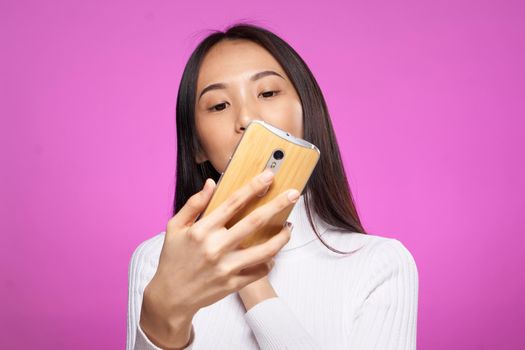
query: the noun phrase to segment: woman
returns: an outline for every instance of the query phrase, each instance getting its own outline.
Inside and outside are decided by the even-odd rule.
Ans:
[[[177,177],[173,216],[168,222],[165,231],[143,242],[133,253],[129,270],[128,349],[414,349],[416,338],[418,272],[412,255],[398,240],[366,234],[357,215],[324,99],[316,81],[305,63],[287,43],[267,30],[253,25],[240,24],[210,35],[201,42],[190,57],[181,80],[177,102]],[[228,229],[224,225],[239,208],[271,184],[273,175],[264,173],[236,192],[209,215],[198,220],[247,125],[253,119],[261,119],[312,143],[320,149],[321,157],[303,193],[293,190],[284,192]],[[236,244],[281,210],[294,206],[287,220],[295,226],[293,234],[288,226],[265,243],[244,249],[236,249]]]

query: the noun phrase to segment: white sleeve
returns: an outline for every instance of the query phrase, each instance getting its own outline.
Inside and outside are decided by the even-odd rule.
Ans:
[[[401,242],[395,239],[390,239],[379,245],[371,257],[371,264],[370,277],[366,286],[364,302],[357,308],[354,318],[351,323],[351,330],[349,335],[350,349],[369,350],[375,349],[410,350],[416,350],[417,307],[418,301],[418,271],[414,258]]]
[[[137,334],[135,340],[135,344],[133,350],[162,350],[162,349],[153,344],[147,337],[140,327],[140,325],[138,325],[137,330]],[[188,346],[183,348],[185,350],[189,350],[193,349],[193,345],[194,343],[193,338]]]
[[[158,245],[162,246],[163,239],[163,234],[158,235],[145,241],[138,246],[132,255],[128,272],[128,302],[127,325],[127,331],[126,350],[163,350],[154,345],[147,337],[138,323],[140,319],[140,315],[144,290],[146,286],[151,280],[156,271],[158,263],[158,255],[160,250]],[[192,349],[194,342],[193,339],[188,346],[183,349]]]
[[[278,297],[274,297],[265,300],[255,305],[245,313],[245,318],[255,337],[259,345],[262,350],[273,350],[284,349],[296,350],[322,349],[318,344],[301,324],[293,312],[284,301]]]

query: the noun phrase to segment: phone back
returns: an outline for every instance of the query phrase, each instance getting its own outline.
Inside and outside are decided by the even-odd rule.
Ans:
[[[268,202],[287,189],[294,188],[302,193],[320,157],[320,153],[317,147],[306,141],[292,136],[285,131],[263,121],[255,120],[248,125],[215,189],[211,199],[201,217],[204,217],[216,208],[234,192],[246,184],[253,178],[269,167],[274,173],[274,180],[266,193],[261,197],[256,196],[229,220],[225,227],[230,228],[256,208]],[[280,231],[295,204],[275,215],[265,226],[244,239],[239,246],[243,248],[264,242]]]

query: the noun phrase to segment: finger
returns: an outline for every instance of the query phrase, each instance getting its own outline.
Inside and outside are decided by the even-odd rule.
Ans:
[[[296,202],[300,194],[296,189],[291,189],[280,194],[272,200],[256,209],[239,221],[229,229],[223,240],[223,251],[231,250],[239,244],[243,239],[259,229],[265,226],[273,216],[287,208],[289,206]]]
[[[233,267],[227,270],[231,270],[233,275],[238,273],[242,270],[262,263],[266,263],[272,260],[275,255],[282,249],[290,239],[293,226],[291,223],[287,222],[279,233],[272,237],[268,241],[245,249],[235,250],[224,256],[222,263]]]
[[[266,190],[270,185],[273,180],[274,174],[270,169],[267,169],[260,174],[254,177],[246,184],[234,192],[223,202],[206,217],[207,224],[211,225],[214,227],[222,227],[253,198],[256,196],[266,192]]]
[[[202,211],[204,211],[212,196],[214,189],[216,185],[213,179],[207,178],[204,185],[201,190],[190,197],[184,205],[177,213],[176,215],[171,218],[168,224],[171,227],[178,228],[182,228],[190,226],[193,224]]]

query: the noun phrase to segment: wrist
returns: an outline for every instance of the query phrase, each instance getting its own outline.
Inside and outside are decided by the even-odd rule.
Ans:
[[[156,346],[166,350],[177,349],[183,349],[189,345],[192,341],[194,336],[194,331],[192,322],[192,318],[187,319],[186,317],[174,317],[167,321],[161,320],[145,313],[141,315],[139,323],[143,332],[152,343]]]
[[[162,302],[168,299],[158,296],[146,287],[143,298],[139,323],[142,330],[149,340],[157,346],[166,349],[181,349],[187,346],[191,342],[193,334],[193,328],[192,321],[195,313],[187,307],[168,305]]]
[[[244,304],[246,311],[247,311],[259,303],[267,299],[277,297],[276,293],[272,286],[266,278],[261,278],[263,279],[258,280],[238,291],[239,296]]]

